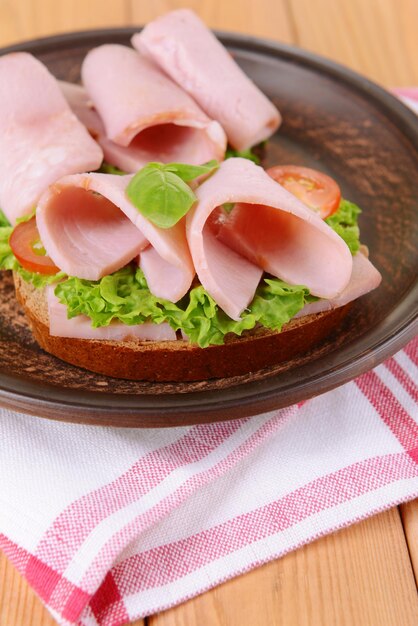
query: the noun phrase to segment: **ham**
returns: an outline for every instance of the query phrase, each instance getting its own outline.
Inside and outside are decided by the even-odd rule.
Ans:
[[[199,18],[190,9],[179,9],[163,15],[147,25],[141,32],[134,35],[132,39],[133,46],[151,58],[179,85],[191,95],[194,99],[211,118],[219,121],[226,133],[230,144],[238,150],[244,150],[268,138],[280,126],[281,118],[277,109],[250,79],[243,72],[229,53]]]
[[[109,163],[116,166],[127,173],[135,173],[150,161],[182,161],[183,154],[169,156],[160,154],[157,150],[150,153],[135,145],[135,142],[126,147],[119,145],[107,138],[103,123],[84,87],[63,81],[60,81],[60,87],[71,108],[75,114],[102,148],[105,160]]]
[[[102,150],[72,112],[61,92],[56,80],[40,62],[27,52],[10,53],[0,58],[1,111],[0,118],[0,206],[12,224],[19,218],[33,211],[40,196],[50,184],[65,175],[96,169],[100,166],[103,158]]]
[[[71,83],[60,81],[60,88],[72,110],[103,150],[104,158],[107,162],[119,168],[126,173],[132,173],[136,172],[140,169],[150,160],[148,155],[143,153],[143,151],[133,145],[125,147],[117,144],[107,138],[103,123],[84,87]]]
[[[108,327],[93,328],[90,319],[82,314],[74,318],[68,319],[66,306],[61,304],[54,294],[55,287],[51,285],[46,288],[50,325],[50,334],[54,336],[87,339],[124,341],[135,339],[142,341],[150,340],[155,341],[176,340],[176,333],[166,322],[159,325],[151,323],[129,326],[120,322],[113,322]],[[348,303],[375,289],[381,283],[381,274],[361,252],[353,257],[353,270],[349,283],[340,296],[332,300],[320,300],[306,305],[295,317],[296,318],[333,309]],[[183,339],[188,340],[187,336],[182,332]]]
[[[155,226],[140,214],[127,198],[125,190],[132,177],[93,173],[65,177],[53,185],[42,195],[37,208],[37,224],[42,242],[49,255],[60,269],[69,275],[92,280],[96,280],[122,267],[152,245],[154,257],[144,270],[150,290],[154,295],[175,302],[187,293],[195,274],[186,239],[183,219],[170,229],[162,229]],[[161,264],[170,269],[171,277],[175,276],[175,281],[161,273]]]
[[[226,136],[219,123],[210,119],[189,96],[166,76],[152,63],[130,48],[114,44],[107,44],[94,49],[87,54],[82,67],[82,78],[87,91],[103,124],[99,131],[99,141],[103,145],[103,138],[110,142],[103,146],[108,159],[116,165],[112,150],[121,167],[129,171],[135,171],[150,161],[169,162],[184,162],[192,164],[201,164],[212,159],[223,160],[226,147]],[[115,146],[124,149],[118,151]]]
[[[343,291],[337,297],[326,300],[322,299],[315,302],[309,303],[300,311],[299,311],[295,317],[300,317],[311,314],[331,310],[347,304],[368,293],[379,286],[382,279],[380,272],[374,266],[365,255],[360,252],[353,257],[353,263],[352,272],[349,283]]]
[[[72,111],[87,129],[92,136],[97,141],[99,133],[104,135],[104,127],[91,99],[83,86],[65,81],[57,81],[61,91]]]
[[[70,319],[67,318],[67,309],[65,305],[60,303],[59,299],[55,296],[54,291],[55,287],[51,285],[46,288],[46,292],[49,318],[49,331],[51,336],[93,340],[102,340],[125,341],[131,340],[148,341],[176,341],[176,332],[170,327],[168,323],[157,324],[151,323],[145,323],[137,325],[126,325],[125,323],[114,321],[109,325],[104,327],[92,328],[91,321],[86,315],[79,315]]]
[[[352,271],[352,256],[346,244],[319,216],[267,175],[263,169],[246,159],[232,158],[222,163],[218,171],[202,184],[196,191],[198,202],[187,216],[187,237],[194,264],[200,281],[220,307],[233,319],[237,319],[252,299],[263,270],[291,284],[301,284],[306,286],[312,294],[324,298],[335,298],[347,287]],[[234,208],[228,217],[220,207],[223,203],[235,203]]]

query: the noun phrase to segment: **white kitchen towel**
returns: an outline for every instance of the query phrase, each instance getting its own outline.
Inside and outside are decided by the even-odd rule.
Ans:
[[[277,557],[309,541],[389,507],[418,496],[418,339],[391,359],[352,382],[304,403],[255,417],[228,422],[169,429],[117,429],[65,424],[0,410],[0,545],[61,624],[116,626],[167,608],[253,567]]]

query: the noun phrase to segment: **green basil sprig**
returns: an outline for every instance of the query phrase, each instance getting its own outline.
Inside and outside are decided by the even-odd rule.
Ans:
[[[200,176],[209,176],[219,167],[219,163],[214,160],[200,166],[177,163],[164,164],[156,162],[149,163],[134,176],[127,187],[126,192],[129,199],[142,215],[158,227],[166,229],[175,225],[190,209],[196,201],[196,197],[191,188],[187,183]]]

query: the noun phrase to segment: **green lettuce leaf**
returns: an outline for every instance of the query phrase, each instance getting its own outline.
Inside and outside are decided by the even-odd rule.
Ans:
[[[307,303],[316,300],[304,286],[292,286],[276,278],[267,277],[260,282],[253,300],[237,322],[224,313],[201,285],[195,287],[177,304],[151,295],[142,271],[130,265],[98,281],[90,281],[66,276],[61,272],[52,277],[27,271],[22,268],[13,254],[8,243],[12,228],[4,218],[0,223],[0,269],[12,269],[19,272],[24,279],[37,287],[57,282],[55,292],[61,303],[66,305],[69,319],[82,314],[91,319],[93,327],[107,326],[114,320],[130,325],[151,321],[158,324],[168,322],[173,329],[183,331],[189,338],[191,342],[203,347],[223,344],[228,333],[239,335],[259,324],[267,328],[278,331]],[[360,210],[355,204],[342,199],[339,210],[326,221],[346,242],[354,255],[359,249],[359,233],[357,221]]]
[[[57,285],[54,292],[60,301],[67,306],[69,319],[81,314],[88,316],[92,321],[92,327],[108,326],[114,320],[120,321],[128,325],[140,324],[146,321],[152,321],[157,324],[166,321],[162,309],[177,306],[168,301],[160,300],[151,294],[147,286],[142,271],[129,265],[116,272],[97,281],[92,281],[71,277]]]
[[[261,282],[253,301],[239,321],[232,320],[217,306],[215,302],[202,286],[194,287],[188,295],[176,304],[154,296],[150,293],[143,272],[130,265],[98,281],[89,281],[71,277],[56,286],[55,293],[62,304],[66,305],[69,319],[81,314],[88,316],[92,321],[92,327],[108,326],[114,319],[129,325],[151,321],[158,324],[168,322],[173,329],[183,331],[189,338],[192,343],[196,343],[201,347],[223,344],[226,335],[232,332],[240,336],[244,330],[252,329],[258,322],[268,328],[279,330],[311,299],[308,290],[302,286],[291,286],[277,279],[266,279]]]
[[[168,320],[171,326],[177,330],[182,330],[187,336],[191,342],[197,344],[201,347],[206,347],[210,345],[220,345],[224,343],[225,335],[230,332],[241,335],[243,331],[254,327],[256,322],[255,318],[249,315],[245,316],[239,321],[235,321],[230,318],[217,306],[215,302],[202,286],[198,286],[191,290],[183,305],[180,309],[180,313]]]
[[[5,215],[0,208],[0,270],[12,270],[17,268],[19,264],[13,254],[9,244],[9,239],[13,229]]]
[[[30,221],[33,217],[35,217],[36,212],[36,208],[34,208],[30,213],[22,216],[16,219],[16,225],[22,223]]]
[[[2,210],[0,208],[0,227],[9,226],[10,226],[10,224],[8,220]]]
[[[360,233],[358,225],[358,217],[362,210],[355,204],[346,200],[342,199],[339,206],[338,210],[324,221],[345,241],[353,255],[357,253],[360,247]]]
[[[306,287],[299,285],[290,285],[276,278],[265,278],[258,287],[253,301],[249,307],[251,312],[263,326],[275,330],[281,330],[282,326],[291,319],[308,303],[318,299],[310,295],[309,291]]]
[[[30,283],[36,288],[42,288],[50,284],[54,284],[66,278],[68,276],[63,272],[59,272],[53,275],[48,275],[35,272],[31,272],[18,265],[15,269],[25,281]]]
[[[2,225],[0,228],[0,270],[11,270],[16,269],[20,265],[13,254],[9,244],[9,239],[11,234],[13,230],[13,226]]]
[[[181,328],[189,338],[192,343],[197,343],[201,348],[210,345],[222,345],[228,333],[240,335],[246,330],[251,330],[258,324],[270,329],[279,331],[309,301],[316,299],[309,295],[309,291],[303,286],[292,286],[278,279],[272,278],[265,278],[260,283],[253,300],[247,309],[242,314],[240,320],[236,321],[228,317],[216,304],[201,285],[190,292],[190,300],[181,322]]]
[[[117,175],[125,175],[128,173],[124,171],[115,166],[110,164],[105,161],[103,161],[101,166],[100,167],[97,171],[99,173],[103,173]]]
[[[246,150],[239,151],[232,148],[233,147],[228,147],[225,155],[225,159],[236,157],[244,158],[252,161],[259,166],[261,160],[257,154],[250,148]]]

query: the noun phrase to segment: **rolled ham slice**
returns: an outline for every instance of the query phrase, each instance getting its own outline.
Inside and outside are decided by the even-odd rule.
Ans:
[[[51,336],[93,340],[101,340],[126,341],[134,339],[141,341],[176,341],[176,332],[166,323],[159,324],[149,323],[145,323],[137,325],[127,325],[121,322],[112,322],[109,326],[103,327],[93,328],[90,319],[84,315],[80,315],[70,319],[67,318],[67,309],[54,294],[55,287],[51,285],[46,288],[50,330],[49,331]]]
[[[300,317],[311,314],[331,310],[347,304],[368,293],[378,287],[381,282],[382,278],[380,273],[363,253],[359,252],[353,258],[353,262],[352,273],[348,284],[341,294],[331,299],[326,300],[322,299],[315,302],[309,303],[300,311],[294,317]]]
[[[114,44],[107,44],[94,49],[87,54],[82,67],[82,79],[88,93],[103,123],[106,138],[114,144],[132,152],[137,168],[150,161],[171,162],[175,161],[193,164],[201,164],[212,159],[220,160],[224,158],[226,146],[226,136],[219,123],[210,119],[189,96],[166,76],[152,63],[130,48]]]
[[[40,196],[50,184],[65,175],[97,169],[103,160],[103,152],[71,110],[61,92],[56,80],[40,62],[27,52],[10,53],[0,58],[1,113],[0,118],[0,206],[13,225],[17,218],[33,212]]]
[[[57,81],[60,89],[68,104],[73,112],[86,128],[96,141],[98,133],[104,134],[105,133],[103,124],[99,116],[94,108],[94,104],[83,86],[65,81]]]
[[[96,280],[122,267],[151,246],[154,252],[144,271],[150,290],[154,295],[175,302],[187,293],[195,273],[186,240],[184,221],[179,222],[171,229],[159,229],[140,214],[127,198],[125,190],[132,177],[93,173],[65,177],[52,186],[42,195],[37,208],[37,224],[42,242],[47,252],[57,266],[69,275],[92,280]],[[162,274],[161,266],[170,271]]]
[[[229,53],[193,11],[187,9],[180,9],[166,14],[150,23],[141,32],[134,35],[132,39],[133,46],[151,58],[179,85],[191,95],[194,99],[211,118],[219,121],[226,133],[230,144],[238,150],[244,150],[268,138],[280,126],[281,118],[277,109],[240,68]]]
[[[263,270],[291,284],[305,285],[312,294],[324,298],[334,298],[342,292],[349,282],[352,270],[352,256],[346,244],[320,217],[267,175],[263,169],[246,159],[232,158],[222,163],[218,171],[202,184],[196,191],[199,203],[187,215],[187,237],[194,264],[201,283],[222,309],[233,319],[237,319],[252,299]],[[219,206],[225,203],[235,203],[234,208],[228,217]]]
[[[150,156],[148,153],[144,154],[143,150],[132,145],[125,147],[117,144],[107,138],[103,123],[84,87],[76,84],[60,81],[60,87],[68,103],[75,114],[88,130],[95,140],[101,147],[106,161],[127,173],[132,173],[136,172],[144,166],[150,160],[161,160],[158,154]]]
[[[183,155],[171,155],[171,158],[156,151],[150,153],[135,145],[135,142],[126,147],[117,144],[107,138],[103,123],[84,87],[63,81],[60,81],[60,87],[68,103],[75,114],[88,130],[95,140],[101,147],[106,161],[127,173],[135,173],[150,161],[166,161],[168,162],[182,159]]]

